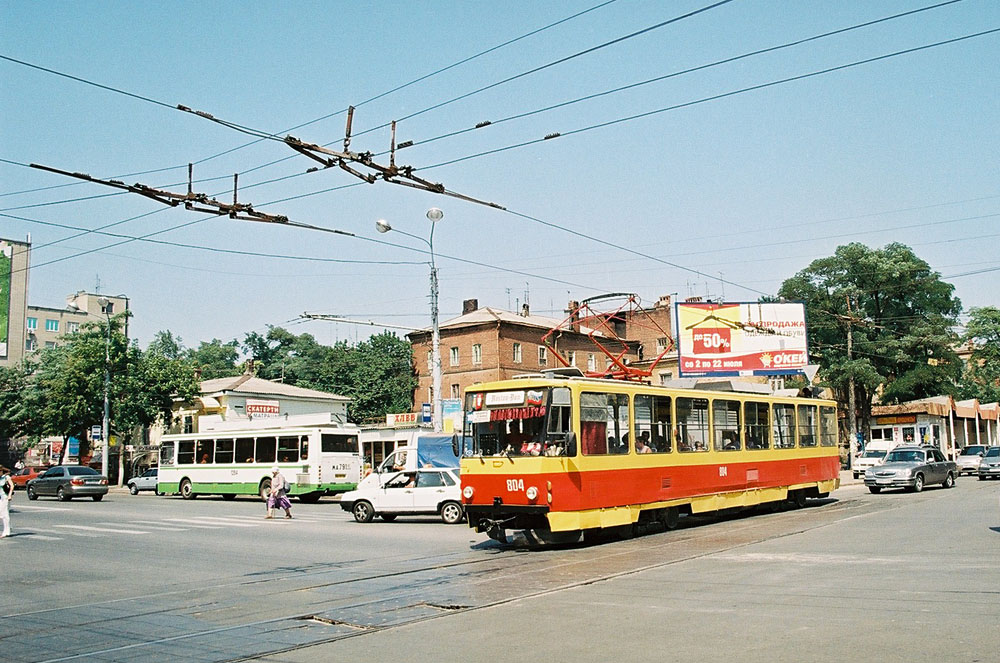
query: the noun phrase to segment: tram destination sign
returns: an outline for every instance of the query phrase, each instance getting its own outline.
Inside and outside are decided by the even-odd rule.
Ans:
[[[804,303],[738,303],[685,302],[675,304],[675,319],[677,334],[679,376],[684,377],[714,376],[789,375],[803,372],[808,362],[806,325]]]

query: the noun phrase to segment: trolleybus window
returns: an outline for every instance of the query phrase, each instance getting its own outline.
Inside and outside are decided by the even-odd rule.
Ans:
[[[634,411],[636,434],[650,449],[652,453],[663,453],[671,451],[671,434],[672,428],[671,397],[643,395],[635,395],[634,404]]]
[[[714,436],[714,447],[716,451],[737,451],[741,450],[740,435],[741,424],[740,419],[741,405],[739,401],[723,400],[712,401]]]
[[[321,451],[324,453],[338,452],[343,453],[351,453],[357,451],[357,436],[351,436],[328,434],[323,434],[321,438]]]
[[[749,401],[745,403],[744,408],[746,425],[745,429],[746,449],[768,449],[770,445],[770,409],[767,403]]]
[[[251,438],[238,438],[235,442],[235,462],[240,463],[250,463],[254,462],[254,440]]]
[[[274,437],[261,437],[256,439],[256,451],[255,460],[259,463],[273,463],[276,459],[276,441]]]
[[[234,461],[234,439],[220,439],[215,441],[215,462],[222,464],[232,464]]]
[[[596,455],[609,454],[618,455],[628,453],[629,407],[629,397],[625,394],[581,393],[581,447],[585,455]]]
[[[830,447],[836,446],[838,437],[836,408],[828,406],[820,406],[820,445]]]
[[[774,448],[795,448],[795,410],[794,405],[777,403],[773,405],[773,416]]]
[[[185,465],[194,464],[195,453],[194,448],[195,444],[193,440],[178,441],[177,463],[181,465]]]
[[[159,466],[172,466],[174,463],[174,442],[162,442],[160,449],[160,457]]]
[[[299,437],[294,437],[286,436],[278,438],[278,462],[283,463],[298,462],[299,458]]]
[[[214,455],[214,440],[197,440],[196,445],[195,456],[199,464],[208,464],[213,463]]]
[[[708,451],[709,429],[709,420],[708,415],[709,403],[708,399],[679,397],[676,399],[677,417],[677,442],[678,450],[683,452],[702,451]]]
[[[817,423],[817,406],[811,405],[798,405],[797,410],[799,447],[815,447],[817,444],[816,429]]]

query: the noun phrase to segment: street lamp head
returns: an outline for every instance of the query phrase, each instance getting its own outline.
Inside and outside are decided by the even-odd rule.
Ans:
[[[442,210],[438,208],[434,207],[429,209],[426,214],[427,217],[430,221],[435,222],[440,220],[443,218],[444,214]]]
[[[106,307],[109,302],[108,298],[104,297],[98,297],[97,302],[102,309]]]
[[[386,220],[382,219],[378,219],[375,224],[377,231],[384,234],[392,230],[392,226]]]

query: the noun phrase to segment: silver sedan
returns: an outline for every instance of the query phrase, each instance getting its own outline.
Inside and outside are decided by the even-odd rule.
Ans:
[[[54,496],[61,501],[68,501],[74,497],[86,496],[90,497],[95,501],[100,501],[108,491],[108,479],[90,467],[82,466],[57,466],[50,468],[42,475],[27,482],[26,491],[29,500],[35,500],[40,496]]]
[[[865,484],[873,494],[877,494],[884,488],[904,488],[913,492],[920,492],[926,484],[941,483],[944,488],[953,488],[958,471],[957,464],[946,459],[938,449],[926,447],[900,446],[888,453],[882,464],[868,470],[865,475]]]

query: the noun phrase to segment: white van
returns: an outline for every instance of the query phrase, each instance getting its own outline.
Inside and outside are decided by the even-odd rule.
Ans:
[[[876,465],[881,464],[889,451],[896,445],[892,440],[871,440],[865,447],[864,451],[853,459],[852,471],[854,479],[863,479],[866,470]]]

